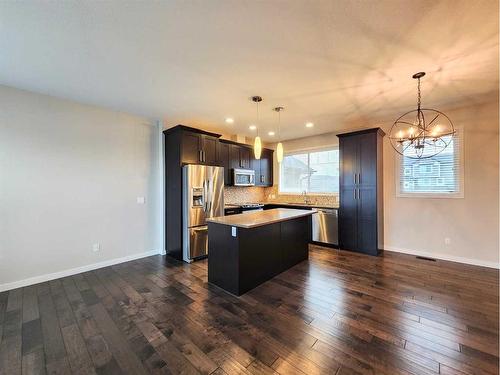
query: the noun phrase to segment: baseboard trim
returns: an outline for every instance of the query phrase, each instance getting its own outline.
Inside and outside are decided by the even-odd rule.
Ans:
[[[0,292],[27,286],[44,282],[85,272],[130,261],[154,255],[160,254],[161,250],[152,250],[154,251],[145,252],[108,260],[79,267],[57,272],[33,277],[21,280],[3,284],[0,284]]]
[[[456,262],[470,265],[486,267],[491,268],[500,269],[500,264],[493,262],[474,259],[449,255],[440,253],[429,252],[423,251],[418,251],[410,249],[399,248],[390,246],[384,246],[384,251],[396,252],[405,254],[425,257],[448,261]]]

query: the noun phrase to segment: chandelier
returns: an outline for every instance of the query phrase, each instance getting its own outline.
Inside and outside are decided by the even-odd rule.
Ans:
[[[432,157],[442,152],[452,141],[455,130],[452,122],[446,114],[434,109],[421,108],[421,94],[420,79],[425,76],[426,72],[418,72],[411,77],[418,80],[417,88],[418,92],[417,97],[417,109],[407,112],[398,118],[392,126],[389,136],[391,144],[395,151],[404,156],[414,159],[420,159]]]

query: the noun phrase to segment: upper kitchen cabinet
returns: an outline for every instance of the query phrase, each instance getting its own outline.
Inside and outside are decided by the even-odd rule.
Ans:
[[[234,143],[236,144],[230,144],[230,169],[250,169],[250,155],[251,151],[250,146]]]
[[[255,172],[255,186],[273,186],[273,155],[274,151],[270,149],[262,149],[261,158],[258,160],[252,157],[251,162],[251,167]]]
[[[255,171],[255,186],[272,186],[273,180],[273,150],[267,149],[263,149],[262,152],[261,159],[257,160],[254,158],[251,146],[244,144],[240,144],[232,141],[224,140],[220,140],[218,145],[217,160],[217,164],[225,168],[225,185],[232,185],[232,169],[251,169]]]
[[[383,245],[383,217],[382,164],[383,160],[382,153],[382,141],[385,134],[379,127],[366,130],[338,135],[339,139],[340,161],[340,199],[339,222],[339,238],[341,248],[377,256]]]
[[[166,132],[172,133],[177,132],[181,132],[180,142],[181,162],[183,164],[194,164],[217,165],[217,146],[220,135],[203,131],[179,125],[175,127],[167,130]]]
[[[217,146],[217,165],[224,167],[224,185],[231,185],[231,179],[230,152],[230,144],[220,139]]]

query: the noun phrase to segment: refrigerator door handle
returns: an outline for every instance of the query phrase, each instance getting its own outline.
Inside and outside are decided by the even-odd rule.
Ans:
[[[208,180],[207,183],[207,213],[211,213],[213,194],[213,185],[212,180]]]
[[[206,214],[207,210],[207,193],[206,180],[204,180],[203,183],[203,210]]]

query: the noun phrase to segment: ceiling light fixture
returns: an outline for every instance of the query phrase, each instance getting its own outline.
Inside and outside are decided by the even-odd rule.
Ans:
[[[281,142],[278,142],[277,146],[276,151],[277,159],[278,163],[281,163],[283,159],[284,155],[284,153],[283,146]],[[281,118],[281,113],[284,109],[284,107],[274,107],[276,108],[272,109],[278,113],[278,141],[280,140],[280,125],[281,121],[280,116]]]
[[[421,98],[420,79],[425,76],[426,72],[418,72],[411,77],[418,80],[417,89],[417,109],[407,112],[398,118],[394,123],[391,129],[389,137],[391,144],[395,151],[404,156],[414,159],[419,159],[428,158],[436,155],[443,151],[452,141],[455,131],[453,124],[447,115],[435,109],[427,109],[421,108]]]
[[[262,151],[262,146],[261,139],[259,136],[258,129],[256,126],[257,130],[257,136],[255,137],[254,144],[254,154],[256,160],[260,159]],[[256,103],[257,117],[257,125],[259,121],[259,103],[263,100],[262,97],[258,96],[253,96],[252,99],[253,102]]]
[[[304,125],[308,128],[310,128],[314,127],[314,123],[310,122],[308,122]]]
[[[268,134],[270,136],[274,136],[275,134],[275,132],[273,131],[269,131]]]
[[[234,119],[229,117],[225,119],[225,122],[228,124],[232,124],[234,123]]]
[[[257,129],[258,128],[254,125],[250,125],[249,128],[249,129],[253,131]]]

